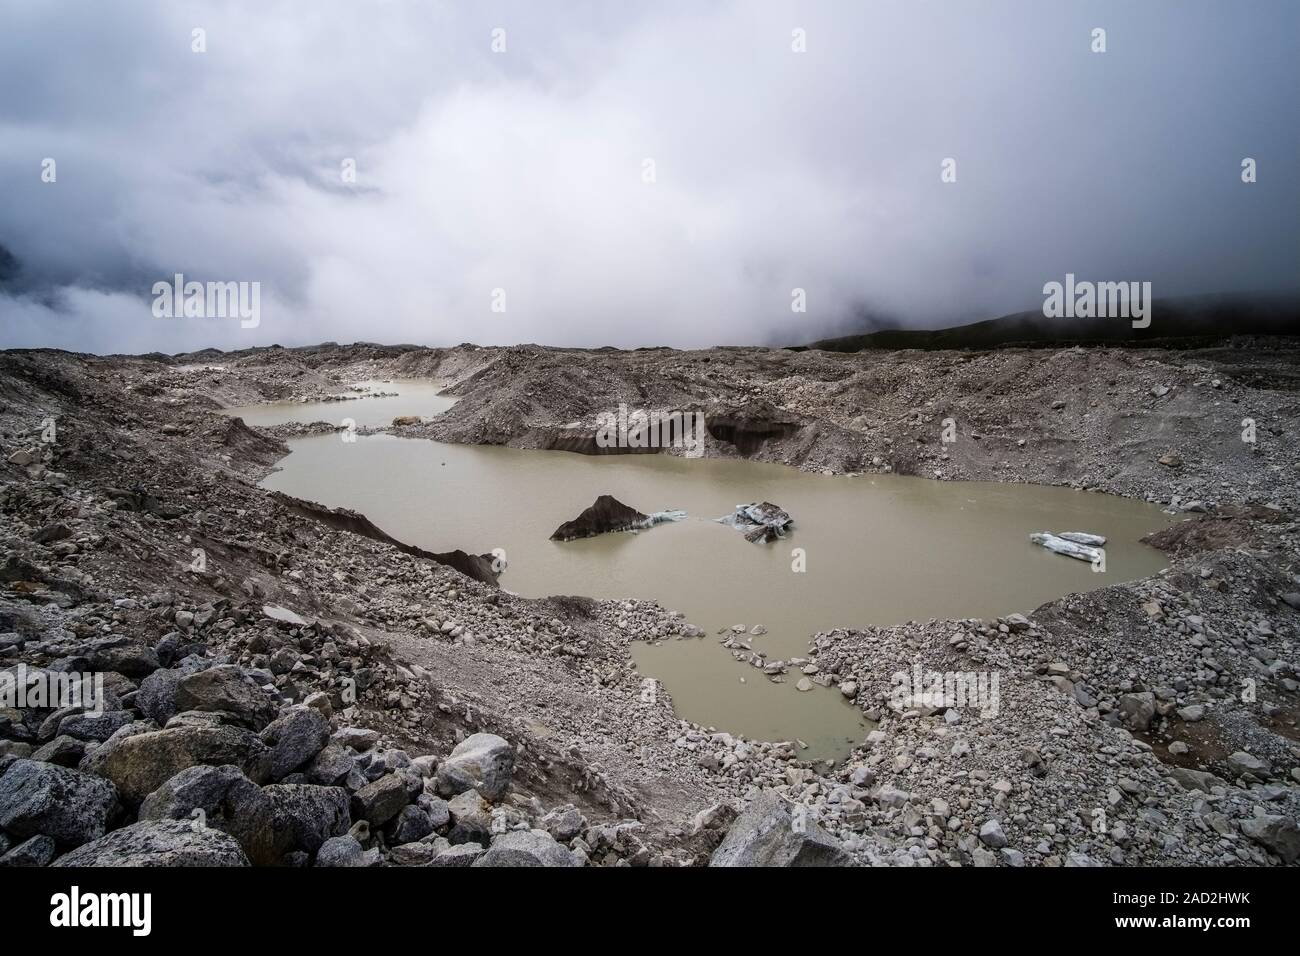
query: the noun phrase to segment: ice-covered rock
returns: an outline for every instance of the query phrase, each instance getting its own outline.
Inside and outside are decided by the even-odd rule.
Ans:
[[[715,520],[744,532],[747,540],[753,542],[762,541],[773,541],[784,536],[787,528],[792,525],[793,519],[786,511],[769,502],[738,504],[734,513]]]

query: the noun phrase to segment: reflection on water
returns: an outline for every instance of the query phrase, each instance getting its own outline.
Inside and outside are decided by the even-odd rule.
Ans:
[[[1125,499],[1038,486],[944,482],[891,476],[825,477],[765,463],[641,455],[589,457],[566,453],[452,445],[381,435],[345,442],[328,434],[292,441],[293,452],[264,486],[334,506],[358,509],[396,537],[428,549],[505,550],[510,564],[501,585],[525,596],[565,594],[658,600],[706,631],[706,638],[632,646],[641,672],[660,679],[682,717],[755,739],[801,739],[810,745],[804,756],[840,756],[861,739],[865,724],[834,688],[799,693],[793,669],[784,684],[772,684],[759,670],[733,660],[714,632],[731,624],[764,625],[769,633],[745,640],[774,660],[806,655],[808,638],[817,630],[935,618],[988,617],[1031,609],[1056,597],[1154,573],[1165,565],[1161,553],[1137,543],[1140,536],[1168,524],[1169,518],[1152,506]],[[690,518],[644,531],[562,543],[549,541],[550,533],[605,492],[644,512],[684,508]],[[787,538],[770,545],[747,543],[741,534],[712,520],[753,499],[773,501],[791,513],[796,524]],[[1027,535],[1037,530],[1090,531],[1108,536],[1105,574],[1031,544]],[[807,570],[797,572],[794,549],[802,549]],[[911,662],[887,662],[890,673]]]

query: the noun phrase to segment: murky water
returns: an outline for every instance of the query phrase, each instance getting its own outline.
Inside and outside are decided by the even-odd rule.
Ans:
[[[824,477],[777,465],[645,455],[589,457],[566,453],[451,445],[379,435],[349,443],[329,434],[301,439],[264,486],[334,506],[354,507],[397,538],[431,549],[505,550],[510,564],[501,585],[522,595],[580,594],[601,598],[649,598],[685,613],[708,636],[632,647],[642,673],[662,680],[681,716],[755,739],[805,740],[809,757],[840,756],[861,739],[865,724],[834,688],[796,691],[797,670],[777,685],[721,647],[716,630],[738,623],[767,626],[767,635],[745,639],[772,660],[804,655],[809,637],[819,629],[953,617],[986,617],[1029,610],[1060,595],[1148,575],[1165,566],[1163,556],[1137,539],[1172,520],[1152,506],[1125,499],[1036,486],[945,482],[896,477]],[[548,540],[557,526],[581,512],[604,492],[644,512],[683,508],[690,519],[642,531],[561,543]],[[749,544],[739,532],[711,520],[755,499],[775,502],[794,515],[794,530],[772,545]],[[1108,536],[1105,573],[1029,543],[1029,532],[1083,530]],[[796,548],[803,550],[806,570],[796,572]]]
[[[356,427],[389,426],[394,417],[405,415],[432,417],[451,407],[455,400],[440,395],[436,386],[428,381],[399,380],[375,380],[358,383],[369,395],[348,401],[299,403],[282,402],[232,407],[224,410],[226,414],[241,417],[247,425],[264,427],[289,422],[312,423],[320,420],[336,425],[345,424],[344,419],[350,418]],[[348,395],[357,394],[352,392],[339,392]]]

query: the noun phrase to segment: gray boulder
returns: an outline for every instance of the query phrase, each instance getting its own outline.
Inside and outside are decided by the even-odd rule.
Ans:
[[[540,828],[546,831],[559,842],[567,843],[588,828],[588,822],[584,815],[570,804],[553,809],[539,820]]]
[[[434,825],[429,815],[424,809],[412,804],[405,806],[389,824],[386,831],[391,845],[398,845],[416,842],[434,831]]]
[[[180,725],[161,730],[114,738],[102,745],[81,769],[91,769],[113,781],[124,802],[135,805],[187,767],[199,765],[234,765],[253,781],[259,783],[267,779],[268,750],[255,734],[237,727],[221,726]]]
[[[573,853],[559,843],[546,831],[533,829],[512,831],[498,836],[486,852],[475,860],[472,865],[478,867],[571,867],[579,865]]]
[[[1265,815],[1251,818],[1242,822],[1241,829],[1245,834],[1280,858],[1287,864],[1294,864],[1300,860],[1300,831],[1295,820],[1279,815]]]
[[[1223,786],[1225,782],[1212,773],[1188,768],[1174,767],[1168,770],[1168,775],[1172,778],[1185,790],[1198,790],[1208,794],[1214,786]]]
[[[1238,774],[1249,773],[1256,776],[1265,777],[1269,775],[1270,765],[1264,760],[1244,751],[1237,751],[1230,755],[1226,762],[1231,769]]]
[[[1155,698],[1153,693],[1149,692],[1123,694],[1118,698],[1118,710],[1122,720],[1130,729],[1141,731],[1148,731],[1155,714]]]
[[[503,796],[509,786],[513,772],[515,757],[513,747],[501,737],[487,733],[475,733],[456,746],[449,757],[440,764],[436,772],[437,788],[440,795],[449,797],[474,789],[485,799],[493,802]]]
[[[315,865],[319,867],[361,867],[366,865],[365,853],[362,846],[353,836],[346,834],[325,841],[318,850]]]
[[[112,832],[67,854],[55,861],[54,866],[133,867],[215,867],[248,866],[248,860],[237,842],[229,835],[216,829],[197,827],[186,821],[144,821]]]
[[[276,718],[280,707],[277,699],[262,687],[238,665],[224,664],[201,670],[183,677],[175,687],[175,705],[179,711],[217,712],[227,714],[248,728],[259,731]]]
[[[139,820],[191,820],[195,825],[212,827],[230,834],[239,844],[253,865],[273,865],[279,859],[273,827],[274,821],[271,800],[235,766],[197,766],[186,768],[167,781],[144,800],[139,809]]]
[[[177,687],[184,678],[212,664],[194,655],[184,659],[174,668],[157,670],[141,681],[135,699],[135,706],[147,717],[162,725],[178,711],[176,700]]]
[[[27,840],[0,856],[0,867],[20,867],[47,866],[57,855],[56,842],[46,835],[37,835]]]
[[[744,867],[749,866],[849,866],[853,861],[836,840],[807,815],[796,816],[791,806],[774,793],[766,790],[738,817],[710,859],[710,866]]]
[[[328,786],[343,785],[356,766],[356,759],[348,750],[334,743],[330,743],[322,749],[303,771],[309,783]]]
[[[75,847],[101,837],[119,812],[118,794],[112,783],[99,777],[53,764],[19,758],[0,777],[0,827],[12,835],[24,839],[40,834],[51,837],[63,848]]]
[[[995,818],[990,818],[981,825],[979,832],[979,838],[985,845],[995,849],[999,849],[1008,846],[1008,840],[1002,828],[1000,821]]]
[[[444,839],[440,842],[421,841],[397,845],[390,848],[387,860],[388,864],[395,866],[427,866],[432,864],[433,860],[449,846]]]
[[[380,827],[398,815],[411,801],[407,778],[400,773],[390,773],[364,786],[351,797],[351,810],[353,818],[367,820],[373,827]]]
[[[464,867],[471,866],[486,852],[480,844],[473,842],[469,842],[452,846],[436,855],[429,865],[436,867]]]
[[[368,751],[379,742],[380,734],[372,729],[351,727],[344,727],[335,732],[332,737],[332,741],[340,746],[349,747],[359,752]]]
[[[63,718],[58,725],[57,734],[68,736],[85,741],[105,742],[122,727],[132,724],[134,717],[130,711],[121,710],[105,712],[100,714],[81,713],[69,715]]]
[[[161,663],[156,652],[152,647],[124,639],[112,638],[93,648],[87,656],[89,670],[101,672],[115,672],[125,676],[137,678],[147,676],[160,668]]]
[[[55,764],[74,769],[78,767],[84,758],[87,746],[86,742],[69,736],[61,735],[48,742],[31,754],[31,759]]]
[[[475,790],[469,790],[452,798],[448,803],[448,808],[451,824],[447,837],[450,843],[457,844],[472,842],[486,845],[489,839],[491,824],[491,808]]]
[[[325,747],[330,737],[329,723],[317,710],[299,705],[285,710],[261,731],[260,738],[270,749],[269,775],[271,780],[278,781],[315,758]]]
[[[450,811],[448,802],[425,791],[419,795],[417,802],[429,817],[432,827],[436,830],[450,823]]]
[[[313,854],[330,838],[347,834],[351,825],[347,791],[338,787],[325,787],[306,784],[278,784],[265,787],[263,791],[272,801],[273,827],[277,837],[277,846],[281,851],[298,850]]]

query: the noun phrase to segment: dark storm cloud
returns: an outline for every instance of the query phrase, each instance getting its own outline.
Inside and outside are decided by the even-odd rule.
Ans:
[[[1287,2],[954,3],[432,3],[403,0],[287,2],[0,2],[0,244],[15,257],[0,277],[0,343],[121,351],[365,339],[438,343],[699,344],[804,340],[846,328],[857,313],[939,325],[1038,306],[1043,282],[1064,277],[1151,280],[1157,296],[1295,286],[1300,246],[1297,64],[1300,6]],[[152,317],[150,286],[180,272],[190,279],[262,283],[261,324]],[[1259,182],[1241,183],[1242,158],[1258,161]],[[794,287],[807,290],[808,313],[790,312]],[[957,159],[957,183],[939,181],[944,158]],[[1106,29],[1107,53],[1090,51],[1092,28]],[[192,29],[206,29],[207,53],[191,52]],[[41,161],[57,161],[57,182],[41,182]],[[807,53],[791,51],[793,29],[806,30]],[[356,159],[357,182],[341,181],[343,159]],[[506,52],[492,52],[492,29],[505,29]],[[505,289],[506,312],[491,311],[494,289]],[[643,182],[644,160],[654,160],[655,182]]]

